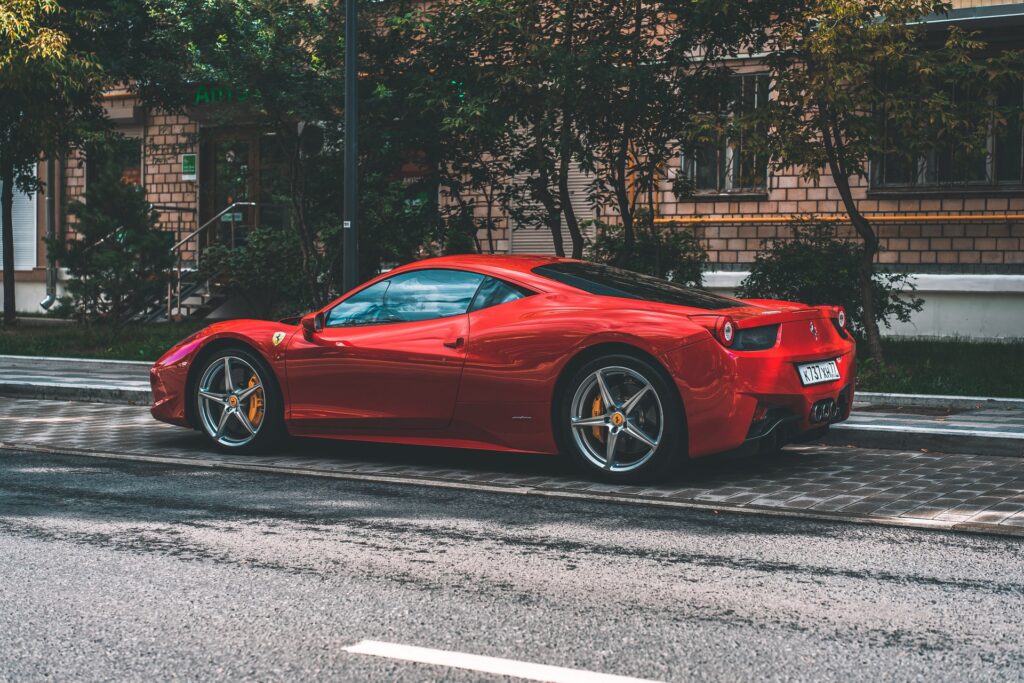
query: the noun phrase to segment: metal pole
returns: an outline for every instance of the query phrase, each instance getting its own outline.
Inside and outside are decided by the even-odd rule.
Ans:
[[[343,224],[343,243],[344,253],[343,280],[343,291],[349,291],[359,284],[358,267],[358,235],[357,220],[358,204],[357,196],[358,162],[357,142],[358,130],[358,57],[357,38],[358,32],[356,0],[346,0],[345,51],[345,105]]]
[[[47,240],[53,240],[56,236],[56,193],[58,189],[56,179],[56,164],[55,159],[52,154],[47,156],[46,169],[45,205],[46,209],[45,221],[45,232]],[[56,301],[57,275],[57,265],[53,258],[48,243],[47,248],[46,283],[46,295],[39,305],[45,310],[49,310]]]

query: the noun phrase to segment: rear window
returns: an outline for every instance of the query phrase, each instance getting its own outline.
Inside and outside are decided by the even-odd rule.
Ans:
[[[743,305],[740,301],[713,294],[704,290],[686,287],[663,279],[605,265],[585,262],[561,262],[533,268],[534,273],[595,295],[619,297],[712,310],[731,308]]]

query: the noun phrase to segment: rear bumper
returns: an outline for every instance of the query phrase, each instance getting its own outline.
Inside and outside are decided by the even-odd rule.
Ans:
[[[737,449],[750,440],[780,439],[786,444],[848,418],[854,397],[856,376],[855,349],[852,341],[823,345],[810,353],[786,354],[775,351],[739,353],[726,350],[713,339],[703,343],[685,347],[665,360],[672,373],[683,400],[689,440],[689,457],[694,458]],[[841,376],[839,380],[808,386],[802,386],[796,367],[799,363],[830,359],[837,360]],[[831,406],[827,419],[814,420],[814,406],[823,402]]]

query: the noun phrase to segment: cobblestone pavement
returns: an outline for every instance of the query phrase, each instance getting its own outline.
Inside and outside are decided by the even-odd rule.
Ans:
[[[953,410],[902,408],[895,405],[856,403],[850,419],[834,426],[825,441],[830,444],[917,450],[922,447],[940,451],[1024,457],[1024,410],[1018,402],[978,398],[978,403]],[[152,400],[148,375],[149,363],[82,359],[25,357],[0,355],[0,395],[26,399],[85,401],[139,405],[149,405]],[[934,397],[955,402],[963,403],[964,397]],[[878,397],[884,400],[885,395],[858,394],[859,398]]]
[[[949,529],[1024,535],[1024,468],[1017,458],[816,446],[795,447],[776,458],[714,459],[697,463],[676,481],[653,487],[617,486],[581,480],[561,458],[305,440],[292,442],[278,453],[259,456],[223,455],[209,448],[198,433],[155,422],[145,408],[105,404],[6,399],[0,401],[0,448],[28,448],[48,451],[176,461],[217,467],[261,469],[354,478],[400,480],[439,485],[490,488],[525,494],[587,497],[649,503]]]

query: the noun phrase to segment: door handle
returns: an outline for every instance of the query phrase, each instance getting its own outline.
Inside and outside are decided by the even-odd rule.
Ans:
[[[459,337],[452,341],[448,341],[444,342],[444,346],[449,348],[456,349],[460,348],[464,345],[465,341],[463,337]]]

